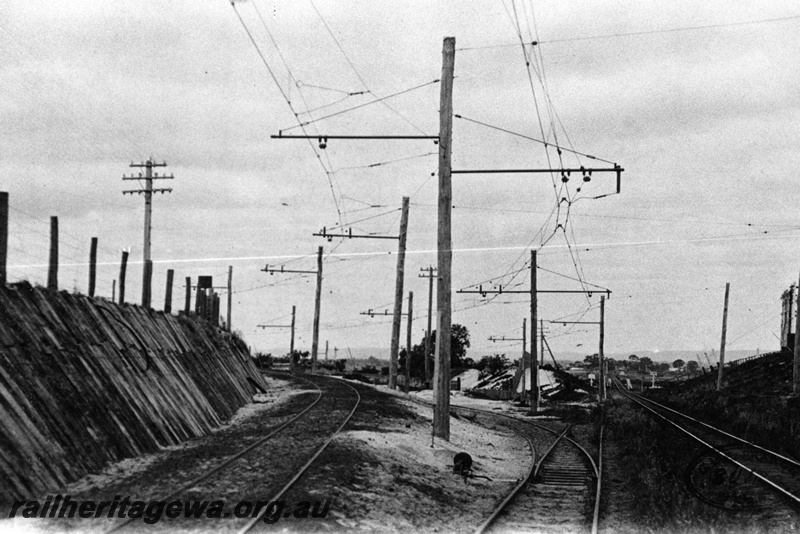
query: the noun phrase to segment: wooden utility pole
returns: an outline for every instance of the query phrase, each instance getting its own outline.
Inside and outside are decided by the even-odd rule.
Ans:
[[[119,303],[120,305],[124,304],[125,292],[126,273],[129,251],[122,251],[122,256],[120,269],[119,282]]]
[[[143,194],[145,198],[145,217],[144,221],[143,268],[142,306],[148,309],[151,305],[152,270],[151,251],[151,234],[152,200],[153,193],[167,193],[172,192],[172,188],[153,188],[152,181],[156,179],[174,179],[172,175],[159,175],[153,172],[153,168],[166,167],[166,163],[157,163],[150,160],[142,163],[130,163],[131,168],[145,168],[145,176],[133,176],[123,176],[122,180],[145,180],[145,188],[136,190],[125,190],[122,194]]]
[[[8,192],[0,192],[0,284],[4,286],[7,282],[7,251],[8,247],[9,211],[9,196]]]
[[[58,245],[58,219],[55,215],[51,217],[50,234],[50,250],[47,287],[51,290],[58,291],[58,258],[59,254]]]
[[[323,246],[318,246],[317,269],[317,281],[315,301],[315,307],[313,327],[312,348],[312,363],[311,372],[314,373],[316,372],[319,337],[320,310],[321,302],[322,281],[323,259]]]
[[[413,312],[413,292],[409,292],[409,300],[407,318],[407,337],[406,354],[405,377],[404,393],[409,393],[412,344],[412,334]]]
[[[325,351],[325,358],[324,358],[327,363],[328,360],[328,356],[329,344],[328,340],[326,340]]]
[[[523,318],[522,335],[522,373],[521,377],[522,387],[522,391],[520,397],[520,405],[524,406],[525,402],[526,390],[527,378],[526,380],[527,367],[526,363],[527,343],[527,326],[526,324],[527,318]]]
[[[601,296],[600,305],[599,346],[599,350],[598,354],[599,358],[599,368],[598,372],[599,376],[598,401],[601,402],[605,401],[606,397],[606,380],[604,362],[605,364],[604,353],[604,318],[605,296]]]
[[[185,277],[185,299],[184,314],[189,315],[191,311],[191,277]]]
[[[431,337],[432,315],[433,289],[434,274],[435,268],[430,266],[426,269],[421,269],[424,273],[426,270],[428,274],[422,274],[418,276],[424,278],[428,278],[429,282],[428,303],[427,330],[425,340],[425,354],[424,358],[425,380],[426,388],[429,385],[432,379],[431,370]]]
[[[545,341],[544,334],[544,330],[543,319],[540,319],[540,326],[539,330],[540,338],[540,367],[544,365]]]
[[[111,301],[114,302],[116,302],[116,279],[114,280],[112,280],[112,297]]]
[[[797,316],[795,328],[794,347],[793,372],[793,396],[796,397],[800,396],[800,282],[798,283],[797,300],[797,304],[796,308],[797,312]]]
[[[170,314],[172,310],[172,295],[173,285],[174,269],[167,269],[167,276],[165,296],[165,300],[164,311],[166,314]]]
[[[295,321],[296,307],[294,304],[292,307],[291,331],[289,356],[290,360],[290,371],[295,372],[294,350],[295,328]]]
[[[729,294],[730,283],[726,283],[724,302],[723,318],[721,340],[719,364],[717,383],[717,391],[722,390],[723,373],[725,352],[727,321]]]
[[[440,88],[440,110],[438,183],[438,225],[437,248],[438,272],[437,295],[437,336],[433,391],[435,407],[434,411],[433,432],[435,436],[449,441],[450,435],[450,369],[451,347],[451,280],[452,246],[451,223],[452,197],[451,170],[453,104],[452,99],[455,52],[455,37],[446,37],[443,42],[443,61]]]
[[[390,348],[389,385],[389,389],[396,389],[397,385],[398,355],[399,353],[401,318],[402,310],[404,275],[404,267],[407,236],[409,201],[409,197],[403,197],[398,245],[394,310],[392,325],[392,334]]]
[[[232,266],[229,266],[228,271],[227,297],[227,319],[226,323],[228,332],[232,332],[232,327],[231,323],[232,315]]]
[[[96,279],[97,253],[98,237],[92,237],[91,239],[89,269],[89,275],[88,296],[93,297],[95,293]]]
[[[531,297],[531,390],[530,413],[534,414],[538,412],[539,402],[538,367],[537,342],[537,308],[538,302],[537,279],[537,250],[531,250],[531,288],[530,286]]]

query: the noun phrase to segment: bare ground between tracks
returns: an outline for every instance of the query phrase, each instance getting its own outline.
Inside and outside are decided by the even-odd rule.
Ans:
[[[458,418],[451,419],[451,441],[431,440],[431,410],[369,387],[357,386],[362,396],[362,405],[346,428],[284,498],[288,507],[292,502],[332,500],[326,519],[284,519],[272,525],[260,525],[259,529],[301,532],[352,531],[387,532],[412,531],[427,532],[465,532],[474,529],[527,471],[529,455],[525,441],[509,431],[490,430]],[[111,500],[115,495],[130,496],[132,500],[154,501],[264,435],[263,428],[280,422],[314,398],[311,391],[300,392],[286,381],[271,379],[272,398],[268,404],[245,406],[230,423],[215,432],[192,442],[110,466],[101,473],[92,474],[54,493],[71,496],[75,500]],[[109,519],[37,520],[18,518],[0,520],[0,531],[105,531],[115,522]],[[475,474],[487,478],[472,478],[467,482],[452,473],[453,456],[463,450],[474,458]],[[232,489],[224,495],[208,497],[225,501],[230,508],[235,504],[237,481],[234,474],[216,474]],[[191,530],[217,531],[223,519],[197,519]],[[269,442],[251,454],[269,455]],[[133,530],[146,531],[150,527],[138,521]],[[162,530],[170,520],[163,516],[158,525]],[[316,428],[303,429],[314,437]]]

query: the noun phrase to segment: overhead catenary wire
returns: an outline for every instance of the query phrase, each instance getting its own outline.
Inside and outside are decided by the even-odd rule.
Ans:
[[[604,34],[548,39],[540,41],[530,41],[528,45],[534,45],[569,42],[606,39],[661,34],[667,34],[679,32],[692,31],[721,28],[792,21],[800,19],[800,15],[789,15],[791,16],[745,21],[688,26],[630,32],[620,32],[609,34]],[[465,47],[457,48],[456,51],[467,51],[518,47],[519,43],[505,43],[499,44]]]

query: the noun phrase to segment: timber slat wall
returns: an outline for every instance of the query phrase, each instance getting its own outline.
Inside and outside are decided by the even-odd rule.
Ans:
[[[243,343],[200,320],[150,311],[134,305],[119,306],[106,300],[18,284],[14,286],[0,285],[0,501],[38,497],[111,462],[147,453],[203,435],[230,418],[238,408],[250,402],[253,392],[246,377],[264,385]]]

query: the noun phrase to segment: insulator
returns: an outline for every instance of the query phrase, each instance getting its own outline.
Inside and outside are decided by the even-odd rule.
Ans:
[[[562,175],[561,179],[562,183],[567,183],[569,180],[566,175],[562,174]]]
[[[583,177],[583,181],[586,182],[590,182],[591,178],[592,177],[588,175],[584,175]]]
[[[319,148],[321,149],[325,149],[327,146],[327,138],[319,138]]]

